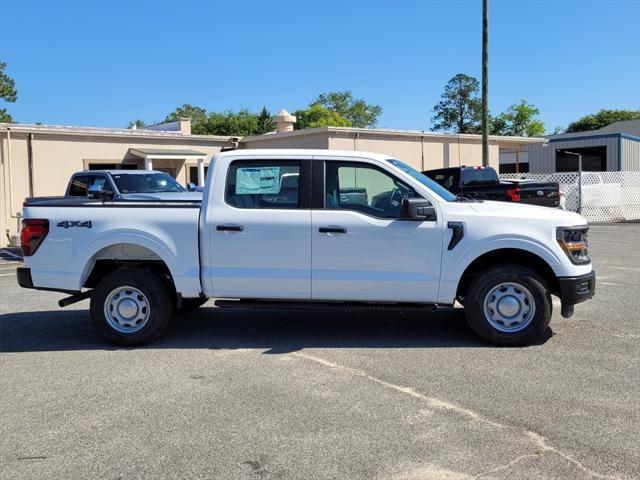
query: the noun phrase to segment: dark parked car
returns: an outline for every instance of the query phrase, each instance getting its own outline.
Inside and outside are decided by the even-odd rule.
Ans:
[[[192,183],[187,190],[167,173],[150,170],[95,170],[93,171],[84,171],[75,173],[71,178],[65,194],[65,198],[91,197],[93,191],[99,191],[111,199],[150,200],[201,200],[203,194]]]
[[[560,191],[558,182],[538,182],[526,180],[516,180],[508,181],[500,180],[497,173],[492,167],[470,166],[457,167],[429,170],[422,173],[456,195],[466,198],[516,202],[552,207],[558,207],[560,203]]]

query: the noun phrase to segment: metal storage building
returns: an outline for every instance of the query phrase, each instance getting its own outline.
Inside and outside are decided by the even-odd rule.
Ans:
[[[505,149],[500,152],[500,173],[524,173],[528,172],[537,173],[546,173],[568,171],[577,171],[577,157],[565,153],[570,152],[581,153],[583,157],[583,169],[591,171],[640,171],[640,120],[619,121],[598,130],[547,136],[548,143],[541,145],[523,145],[519,150],[513,149]],[[518,159],[516,168],[516,156]]]

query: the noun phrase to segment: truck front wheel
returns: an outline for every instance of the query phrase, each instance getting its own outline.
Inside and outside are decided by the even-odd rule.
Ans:
[[[508,346],[515,346],[528,344],[546,330],[551,319],[552,307],[550,293],[545,283],[534,271],[516,264],[504,264],[489,268],[481,273],[469,284],[465,294],[465,315],[472,330],[483,339],[495,345]]]
[[[151,342],[161,335],[166,328],[173,313],[173,306],[171,302],[171,295],[163,282],[154,274],[146,270],[135,268],[124,268],[115,271],[104,277],[97,285],[92,296],[90,309],[92,321],[105,338],[114,344],[127,347],[143,345]]]

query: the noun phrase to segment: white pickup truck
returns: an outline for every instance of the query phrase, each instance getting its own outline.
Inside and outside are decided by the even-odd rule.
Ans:
[[[90,297],[92,321],[108,340],[122,346],[142,345],[156,339],[164,330],[175,310],[196,308],[214,297],[218,306],[229,308],[299,308],[411,310],[453,306],[456,299],[464,306],[469,325],[481,338],[498,345],[521,345],[530,342],[547,328],[552,314],[551,294],[561,298],[563,316],[572,316],[573,305],[594,296],[595,277],[587,249],[587,223],[580,215],[542,207],[458,198],[416,170],[386,155],[361,152],[286,149],[278,150],[235,150],[217,154],[211,161],[202,203],[182,200],[150,201],[102,198],[25,200],[21,238],[26,266],[18,270],[18,282],[22,287],[65,292],[72,296],[59,301],[61,307]]]

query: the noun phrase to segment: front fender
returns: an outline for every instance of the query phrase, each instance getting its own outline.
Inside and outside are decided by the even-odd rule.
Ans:
[[[443,304],[453,304],[459,283],[466,269],[477,259],[483,255],[497,250],[508,249],[522,250],[537,256],[547,263],[557,276],[565,275],[562,253],[553,251],[550,247],[529,237],[519,236],[500,237],[496,236],[476,242],[470,242],[470,246],[456,255],[454,249],[451,255],[445,255],[443,263],[441,282],[438,301]]]

